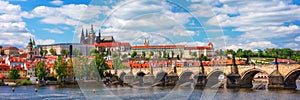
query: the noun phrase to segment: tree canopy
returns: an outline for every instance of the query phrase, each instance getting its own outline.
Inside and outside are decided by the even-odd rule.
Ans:
[[[57,49],[52,48],[51,47],[50,52],[52,55],[57,55],[56,50]]]
[[[104,55],[96,54],[95,57],[94,61],[96,64],[96,66],[101,78],[104,78],[104,71],[108,69],[110,69],[107,63],[106,62],[106,61],[103,56]]]
[[[15,79],[19,79],[20,77],[19,71],[15,68],[13,68],[11,70],[10,69],[9,78],[15,80]]]
[[[47,74],[46,69],[46,65],[44,61],[41,61],[37,63],[36,68],[36,75],[38,78],[39,79],[43,79]]]
[[[57,74],[56,73],[56,77],[60,79],[62,82],[62,79],[66,77],[67,75],[67,64],[68,66],[67,61],[64,61],[61,56],[60,56],[57,61],[54,62],[54,67],[53,67]]]

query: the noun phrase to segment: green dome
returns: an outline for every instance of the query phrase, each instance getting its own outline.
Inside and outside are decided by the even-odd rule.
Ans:
[[[39,47],[35,45],[35,46],[32,47],[35,49],[37,49]]]

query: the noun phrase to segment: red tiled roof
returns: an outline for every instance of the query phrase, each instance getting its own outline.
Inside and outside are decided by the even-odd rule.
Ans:
[[[290,60],[288,59],[279,59],[276,61],[284,63],[291,62],[289,63],[294,63],[297,62],[291,59]],[[275,62],[275,61],[276,60],[272,61]]]
[[[18,66],[13,67],[19,70],[25,70],[24,67]]]
[[[12,46],[6,46],[8,47],[3,47],[2,50],[20,50],[16,47]]]
[[[209,49],[213,49],[211,47],[207,46],[195,46],[191,47],[190,45],[190,47],[188,46],[183,49],[188,50],[196,50]]]
[[[13,62],[25,62],[25,59],[17,57],[12,57],[8,59],[10,60],[8,61]]]
[[[58,59],[58,56],[45,56],[46,59]]]
[[[18,52],[24,52],[24,50],[20,49],[19,48]]]
[[[22,54],[21,53],[20,58],[27,58],[27,54]]]
[[[0,67],[3,71],[5,67],[7,69],[5,70],[10,70],[10,66],[6,64],[0,64]]]
[[[185,46],[183,45],[154,45],[152,46],[132,46],[133,49],[150,49],[148,48],[154,49],[158,49],[171,48],[181,48]]]
[[[0,63],[5,63],[5,60],[0,60]]]
[[[130,46],[130,44],[126,42],[120,43],[122,42],[105,42],[103,43],[96,43],[95,46],[98,47],[111,47],[124,46]]]

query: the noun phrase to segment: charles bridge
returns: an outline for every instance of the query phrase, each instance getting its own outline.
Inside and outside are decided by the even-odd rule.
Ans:
[[[180,86],[186,83],[201,87],[201,86],[210,87],[214,86],[220,82],[219,78],[220,74],[225,76],[225,83],[227,88],[236,88],[240,87],[247,88],[252,88],[252,82],[255,75],[260,72],[266,73],[268,76],[268,88],[296,88],[296,81],[300,74],[300,64],[281,64],[277,65],[242,65],[236,66],[238,65],[224,66],[209,66],[201,67],[160,67],[140,68],[128,69],[108,70],[112,73],[114,73],[114,76],[117,77],[119,82],[114,83],[119,83],[131,85],[145,85],[152,86],[159,85],[168,86],[173,85]]]

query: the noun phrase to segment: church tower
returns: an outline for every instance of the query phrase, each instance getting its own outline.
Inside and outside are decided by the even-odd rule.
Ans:
[[[86,28],[86,32],[85,35],[86,33],[85,38],[85,44],[88,44],[89,42],[89,36],[88,38],[89,34],[88,36],[88,30]]]
[[[99,32],[98,35],[96,39],[96,43],[101,43],[101,30],[99,28]]]
[[[95,34],[92,23],[91,25],[91,30],[89,34],[89,44],[94,44],[95,42],[96,37],[95,39]]]
[[[84,33],[84,29],[82,29],[80,41],[81,44],[85,44],[85,38]]]
[[[149,46],[149,41],[147,41],[146,37],[144,41],[144,46]]]
[[[28,44],[26,48],[27,54],[27,59],[32,59],[33,57],[34,52],[33,51],[33,43],[31,38],[31,36]]]

